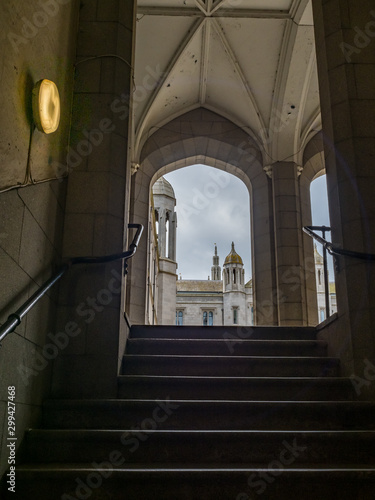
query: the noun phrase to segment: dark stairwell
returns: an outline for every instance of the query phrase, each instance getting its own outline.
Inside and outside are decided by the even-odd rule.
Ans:
[[[9,493],[5,498],[49,500],[94,499],[157,499],[161,500],[192,499],[309,499],[372,500],[375,496],[375,403],[356,401],[351,379],[340,377],[339,360],[327,357],[325,342],[317,340],[314,328],[261,327],[249,328],[221,327],[156,327],[134,326],[131,331],[118,384],[118,398],[114,400],[48,400],[44,406],[44,428],[29,430],[25,442],[25,461],[17,467],[17,494]]]

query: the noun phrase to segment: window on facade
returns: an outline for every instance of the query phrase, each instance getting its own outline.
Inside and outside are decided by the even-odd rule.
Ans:
[[[325,310],[326,309],[322,308],[320,310],[320,320],[322,323],[325,319]]]
[[[182,326],[183,324],[183,311],[176,311],[176,325],[178,326]]]
[[[203,326],[213,326],[213,312],[211,311],[203,311]]]
[[[238,313],[237,309],[233,309],[233,324],[238,324]]]
[[[233,283],[236,284],[236,271],[234,268],[233,273]]]
[[[321,271],[319,268],[318,273],[318,282],[320,286],[321,284]]]
[[[158,236],[159,230],[159,214],[158,210],[155,209],[155,227],[156,233]]]
[[[203,314],[203,326],[207,326],[208,324],[208,316],[207,311],[204,311]]]
[[[169,247],[170,229],[170,218],[168,210],[166,213],[165,230],[165,249],[164,256],[168,258],[169,256]]]

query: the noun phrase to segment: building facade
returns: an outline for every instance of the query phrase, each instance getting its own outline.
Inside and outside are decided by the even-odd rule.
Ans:
[[[316,280],[317,291],[318,309],[318,323],[325,321],[327,317],[337,313],[336,289],[335,282],[330,280],[329,274],[329,270],[327,270],[328,274],[329,303],[329,316],[326,310],[325,289],[324,266],[324,261],[322,256],[319,252],[315,244],[314,251],[315,266]]]
[[[232,247],[224,262],[221,279],[214,279],[221,276],[221,269],[219,265],[219,258],[216,243],[213,259],[213,265],[211,269],[211,279],[205,280],[178,280],[177,285],[176,310],[175,323],[179,325],[201,325],[205,326],[234,325],[244,326],[253,324],[253,309],[252,286],[251,280],[245,284],[245,272],[241,257],[236,253],[233,242]]]
[[[211,271],[211,280],[177,280],[177,290],[175,324],[180,325],[228,326],[232,325],[247,326],[254,325],[254,308],[253,285],[252,278],[244,284],[245,270],[240,256],[235,251],[233,242],[231,251],[225,259],[223,268],[222,279],[215,279],[221,272],[216,244]],[[315,269],[317,289],[318,316],[315,322],[320,323],[327,319],[325,299],[324,272],[323,258],[315,245]],[[329,281],[329,291],[330,317],[337,312],[336,291],[334,282]]]

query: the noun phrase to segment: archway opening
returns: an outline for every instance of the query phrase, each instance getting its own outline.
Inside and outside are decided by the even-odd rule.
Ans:
[[[150,206],[150,215],[157,209],[162,214],[170,200],[171,190],[175,192],[176,206],[175,210],[177,222],[175,245],[176,276],[177,280],[174,290],[170,274],[166,277],[163,270],[167,264],[172,266],[160,253],[160,242],[165,241],[166,235],[161,233],[163,227],[159,222],[158,229],[149,228],[156,233],[149,235],[150,245],[154,239],[159,249],[156,281],[157,297],[150,297],[151,291],[155,289],[155,283],[148,287],[148,302],[154,304],[157,299],[157,313],[150,317],[150,321],[167,324],[165,318],[169,317],[168,324],[185,325],[215,326],[232,324],[253,325],[253,297],[251,252],[250,197],[249,189],[240,179],[226,171],[201,164],[197,164],[165,174],[156,181],[152,188],[154,206]],[[239,262],[225,263],[233,252],[233,248]],[[171,314],[174,293],[175,313]],[[169,315],[162,311],[165,307],[169,309]],[[231,278],[229,288],[227,277],[230,273]],[[149,255],[154,253],[150,247]],[[148,276],[153,277],[149,269]],[[148,264],[155,267],[155,262]],[[236,315],[232,314],[235,307]],[[223,288],[223,279],[226,284]]]
[[[329,303],[329,311],[327,311],[325,295],[325,281],[323,251],[323,247],[320,243],[316,243],[314,247],[314,251],[316,278],[317,299],[318,309],[318,322],[321,323],[337,311],[336,292],[334,269],[334,264],[332,256],[327,251],[328,279]],[[316,175],[311,184],[310,190],[311,198],[312,224],[315,226],[323,226],[330,227],[330,219],[328,205],[328,197],[326,175],[324,171]],[[328,232],[325,237],[330,240],[332,235]]]

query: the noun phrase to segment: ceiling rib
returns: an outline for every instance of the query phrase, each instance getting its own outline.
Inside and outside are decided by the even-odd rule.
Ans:
[[[199,31],[204,23],[205,18],[201,18],[196,20],[193,27],[187,34],[175,52],[168,66],[165,71],[157,89],[152,95],[139,121],[136,133],[136,145],[138,145],[149,114],[151,110],[153,104],[159,96],[160,92],[179,60],[183,54],[187,46]]]
[[[289,12],[277,10],[262,10],[242,9],[238,10],[234,9],[220,9],[218,13],[216,7],[212,17],[231,18],[240,18],[273,19],[291,19]],[[137,14],[142,15],[167,16],[200,17],[205,17],[207,14],[203,7],[197,3],[199,9],[182,7],[157,7],[139,6],[137,10]],[[221,7],[221,4],[217,7]]]
[[[207,14],[206,7],[201,0],[195,0],[195,2],[197,6],[202,12],[205,16]]]
[[[304,116],[310,87],[314,69],[316,61],[316,55],[314,50],[312,48],[306,72],[306,76],[301,94],[299,107],[298,111],[299,111],[296,122],[295,130],[294,147],[295,151],[299,151],[301,146],[301,140],[303,121]]]
[[[213,14],[227,1],[225,0],[215,0],[213,7],[211,11],[211,14]]]
[[[209,57],[209,43],[211,31],[211,23],[209,17],[204,24],[203,29],[204,30],[203,34],[203,38],[201,58],[201,66],[200,85],[199,94],[200,104],[204,105],[206,100],[207,86],[208,73]]]
[[[137,11],[137,15],[164,16],[168,17],[173,16],[177,16],[190,17],[194,16],[203,17],[205,16],[204,12],[196,8],[190,8],[168,7],[158,7],[138,6]]]
[[[293,20],[298,24],[299,24],[304,13],[310,0],[294,0],[292,5],[290,9],[290,15]]]
[[[292,56],[298,29],[296,25],[292,22],[287,22],[285,28],[280,55],[275,84],[275,90],[271,110],[271,114],[268,137],[264,138],[268,143],[275,135],[276,139],[280,134],[276,134],[273,132],[279,132],[284,126],[281,125],[281,121],[285,94]],[[275,161],[277,148],[276,140],[272,140],[273,150],[268,161]]]
[[[222,43],[225,50],[229,54],[230,61],[242,82],[243,85],[246,90],[246,93],[251,103],[257,117],[259,129],[265,129],[265,124],[263,118],[259,109],[256,102],[255,98],[247,81],[243,71],[235,56],[234,52],[230,46],[228,41],[218,23],[216,19],[213,19],[213,25]]]

